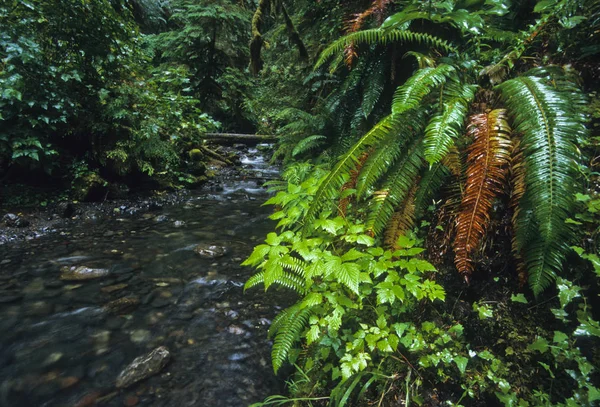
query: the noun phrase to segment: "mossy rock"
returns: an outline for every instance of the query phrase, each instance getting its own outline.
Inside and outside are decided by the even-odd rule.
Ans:
[[[198,162],[202,161],[202,160],[204,157],[204,155],[200,149],[195,148],[195,149],[190,150],[188,153],[189,158],[193,161]]]
[[[198,176],[202,176],[206,174],[207,168],[205,163],[200,161],[190,163],[189,167],[188,172],[193,175]]]
[[[106,197],[108,190],[108,182],[101,177],[97,173],[91,172],[83,176],[75,179],[73,183],[73,192],[72,192],[74,200],[91,202],[96,201],[100,201]]]
[[[196,188],[200,187],[205,184],[208,180],[208,177],[207,177],[203,175],[201,176],[196,176],[193,181],[189,183],[189,187],[192,188]]]

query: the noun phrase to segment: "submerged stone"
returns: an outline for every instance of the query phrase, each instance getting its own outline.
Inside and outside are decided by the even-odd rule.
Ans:
[[[126,388],[157,373],[164,368],[169,361],[171,356],[169,351],[166,347],[161,346],[144,355],[137,358],[122,371],[117,378],[116,383],[116,388]]]
[[[226,252],[226,248],[222,246],[200,244],[193,249],[195,253],[199,255],[204,258],[216,258],[224,256]]]
[[[77,281],[93,279],[100,278],[108,275],[110,270],[106,269],[99,269],[91,268],[84,266],[71,267],[65,266],[61,268],[61,274],[60,279],[70,281]]]

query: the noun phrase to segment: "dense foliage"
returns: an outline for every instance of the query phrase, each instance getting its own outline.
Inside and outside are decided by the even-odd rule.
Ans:
[[[303,107],[292,101],[280,113],[282,139],[277,152],[288,164],[284,182],[272,184],[279,232],[270,234],[244,263],[258,269],[245,287],[278,285],[299,294],[298,302],[279,314],[272,324],[274,371],[290,362],[297,370],[290,383],[291,397],[274,396],[257,405],[311,404],[316,405],[520,405],[592,405],[598,401],[598,354],[592,351],[600,332],[592,308],[598,287],[597,226],[589,210],[597,200],[597,136],[589,131],[595,110],[583,88],[595,98],[594,85],[581,79],[597,77],[597,47],[589,45],[597,35],[599,2],[541,1],[536,4],[499,1],[471,2],[376,2],[348,17],[344,34],[315,53],[315,68],[304,81],[314,95]]]
[[[70,187],[74,199],[102,199],[108,183],[139,184],[143,179],[163,188],[198,184],[205,180],[205,161],[218,156],[205,145],[204,133],[216,129],[279,135],[274,157],[286,166],[281,181],[270,181],[276,228],[244,263],[256,269],[245,289],[286,290],[297,296],[294,304],[280,312],[271,325],[273,371],[288,378],[289,395],[273,395],[257,405],[592,406],[600,400],[598,297],[600,270],[598,238],[600,219],[598,104],[600,8],[599,0],[397,0],[350,1],[116,0],[6,0],[0,6],[0,182],[31,182],[42,175]],[[90,193],[89,185],[97,185],[103,194]]]

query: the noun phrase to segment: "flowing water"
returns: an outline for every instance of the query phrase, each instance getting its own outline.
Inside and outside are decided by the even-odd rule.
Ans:
[[[159,211],[95,218],[70,225],[40,238],[0,246],[0,406],[116,406],[131,405],[158,406],[246,406],[280,390],[281,382],[272,375],[266,330],[277,309],[274,304],[268,304],[260,289],[243,294],[243,283],[253,271],[239,264],[274,225],[267,219],[270,209],[260,206],[268,196],[259,179],[278,175],[257,150],[249,149],[242,157],[244,172],[223,181],[216,187],[191,193],[179,204],[164,207]],[[160,346],[165,346],[171,354],[170,362],[156,374],[125,389],[116,389],[115,381],[121,371],[137,357]],[[108,275],[87,280],[65,280],[61,273],[80,266],[100,270]]]

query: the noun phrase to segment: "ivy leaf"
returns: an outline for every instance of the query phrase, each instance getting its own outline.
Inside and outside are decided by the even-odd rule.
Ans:
[[[453,358],[453,359],[462,375],[463,374],[464,374],[466,370],[466,367],[468,362],[468,358],[460,356],[457,356]]]
[[[548,349],[549,348],[548,341],[545,339],[540,337],[535,341],[529,345],[527,349],[533,351],[538,351],[541,353],[545,353]]]
[[[527,304],[528,302],[524,295],[525,294],[520,293],[516,295],[511,295],[511,301],[513,302],[517,302]]]

